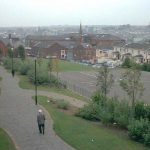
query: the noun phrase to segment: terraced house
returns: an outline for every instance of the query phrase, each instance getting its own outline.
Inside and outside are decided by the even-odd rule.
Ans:
[[[121,46],[115,46],[114,49],[114,53],[118,53],[120,56],[119,60],[120,59],[123,60],[128,57],[131,58],[133,58],[137,64],[138,63],[150,62],[150,44],[142,43],[132,43],[130,44],[129,44]]]

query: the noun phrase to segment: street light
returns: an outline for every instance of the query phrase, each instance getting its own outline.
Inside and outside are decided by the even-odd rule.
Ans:
[[[36,72],[37,74],[36,61],[36,57],[35,59],[35,105],[37,105],[37,79]]]
[[[13,50],[15,49],[11,48],[12,54],[12,75],[14,78],[15,73],[13,65]]]

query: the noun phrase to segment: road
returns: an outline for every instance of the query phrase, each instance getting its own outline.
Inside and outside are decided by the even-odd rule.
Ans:
[[[65,81],[71,84],[73,84],[82,89],[85,89],[87,93],[87,94],[92,93],[97,89],[96,85],[97,81],[97,73],[95,72],[62,72],[58,74],[60,79]],[[121,76],[121,73],[125,70],[119,69],[112,69],[111,72],[114,76],[115,81],[114,85],[110,91],[109,94],[109,96],[118,96],[120,100],[121,99],[129,99],[126,93],[126,92],[123,91],[119,84],[119,80]],[[145,91],[144,89],[143,97],[141,99],[145,101],[143,102],[150,103],[150,90],[149,92],[150,86],[150,73],[148,72],[142,72],[142,76],[141,78],[144,85]]]

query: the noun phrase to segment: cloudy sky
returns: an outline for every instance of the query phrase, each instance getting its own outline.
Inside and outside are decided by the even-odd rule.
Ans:
[[[121,24],[144,25],[148,25],[150,22],[150,0],[0,0],[0,26],[38,26],[61,25],[78,25],[81,19],[83,25],[116,25]]]

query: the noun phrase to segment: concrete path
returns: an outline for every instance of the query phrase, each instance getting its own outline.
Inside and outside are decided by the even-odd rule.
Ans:
[[[48,115],[46,113],[46,127],[45,134],[44,136],[39,134],[36,119],[37,111],[39,107],[40,106],[35,106],[34,101],[30,97],[34,95],[34,91],[30,91],[24,90],[19,88],[17,83],[19,78],[15,77],[13,78],[10,73],[7,73],[6,70],[1,67],[0,68],[0,75],[3,79],[0,84],[1,88],[0,103],[0,127],[3,128],[9,132],[12,136],[18,146],[18,149],[23,150],[73,150],[73,148],[67,144],[62,140],[54,133],[52,125],[52,121],[50,120]]]

